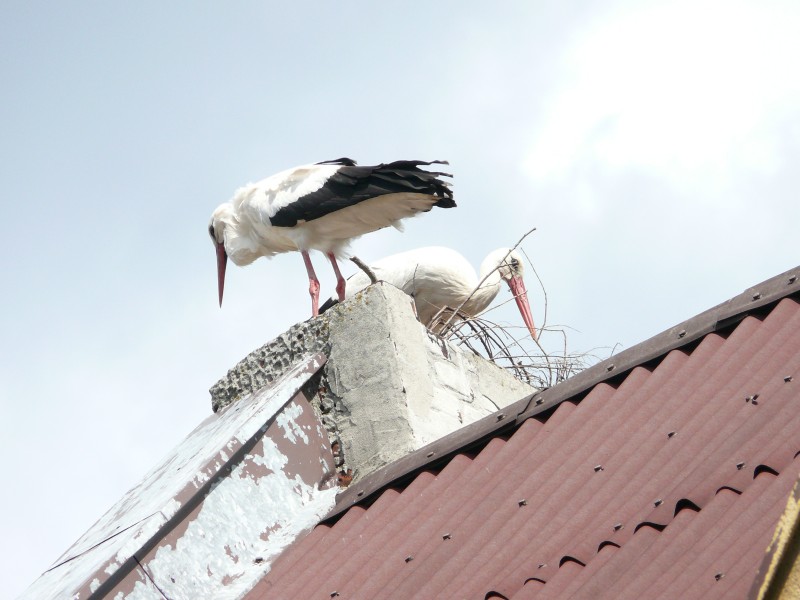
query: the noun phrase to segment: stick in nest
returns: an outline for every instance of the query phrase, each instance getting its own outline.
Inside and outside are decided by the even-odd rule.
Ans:
[[[460,315],[462,320],[454,325],[448,335],[450,341],[464,346],[476,354],[511,372],[515,377],[540,389],[550,387],[566,379],[587,367],[591,363],[596,362],[599,358],[588,353],[574,354],[550,354],[542,350],[532,352],[524,347],[520,340],[516,339],[510,329],[482,318]]]

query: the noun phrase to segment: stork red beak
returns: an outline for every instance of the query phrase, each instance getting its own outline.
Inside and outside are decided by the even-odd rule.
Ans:
[[[514,296],[515,300],[524,322],[528,329],[533,339],[537,340],[538,336],[535,328],[532,315],[527,296],[527,292],[523,281],[521,277],[514,277],[507,280],[510,288]]]
[[[224,243],[216,243],[217,266],[218,278],[218,286],[219,302],[220,308],[222,303],[224,287],[227,259],[227,254],[224,247]]]

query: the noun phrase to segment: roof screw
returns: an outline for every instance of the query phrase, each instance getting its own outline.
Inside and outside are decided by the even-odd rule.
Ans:
[[[622,529],[623,528],[623,524],[621,523],[617,523],[613,526],[613,530],[616,531],[618,531]]]
[[[724,573],[720,572],[717,572],[714,577],[716,581],[720,581],[724,576]]]
[[[797,280],[797,276],[793,275],[791,276],[790,276],[788,280],[788,284],[792,284],[796,282]]]
[[[793,378],[792,376],[785,376],[783,380],[785,381],[783,382],[790,382],[794,379]]]
[[[663,504],[663,499],[656,499],[654,502],[654,506],[657,507]]]
[[[426,458],[430,458],[434,456],[434,452],[430,452],[426,454]]]
[[[527,506],[527,504],[528,504],[526,499],[520,499],[518,502],[518,506],[522,507],[523,506]]]
[[[450,540],[451,538],[451,534],[449,533],[447,533],[442,536],[443,541],[444,540]]]
[[[359,497],[362,497],[364,495],[364,491],[362,490],[360,491],[356,494],[358,498]]]
[[[758,300],[762,297],[761,293],[755,293],[752,297],[753,301]]]
[[[670,431],[669,433],[668,431],[667,437],[670,438],[674,437],[676,435],[676,431]]]
[[[505,414],[501,413],[496,416],[497,421],[501,421],[505,418]]]
[[[594,467],[594,471],[597,472],[599,472],[604,470],[604,467],[601,465],[597,465]]]
[[[409,562],[413,561],[413,556],[410,555],[406,557],[405,560],[406,563],[411,563]]]
[[[334,591],[330,593],[330,597],[332,598],[337,597],[340,595],[338,591]]]
[[[608,372],[612,371],[615,367],[615,365],[613,364],[611,364],[606,367],[606,368]]]
[[[742,470],[744,467],[746,463],[743,461],[739,462],[736,465],[737,470]]]
[[[678,337],[681,338],[685,336],[686,334],[686,330],[684,329],[678,332]]]
[[[536,405],[541,405],[545,399],[541,397],[536,400]]]

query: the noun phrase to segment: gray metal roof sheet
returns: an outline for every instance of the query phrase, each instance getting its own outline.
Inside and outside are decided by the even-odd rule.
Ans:
[[[281,550],[305,529],[312,527],[333,505],[337,488],[332,455],[326,433],[300,388],[326,361],[322,354],[301,360],[281,379],[207,419],[108,512],[23,594],[23,598],[89,598],[132,594],[137,597],[197,597],[234,598],[252,588]]]

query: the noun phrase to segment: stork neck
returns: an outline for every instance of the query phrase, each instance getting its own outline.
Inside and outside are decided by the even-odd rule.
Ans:
[[[259,246],[248,231],[243,231],[240,223],[234,221],[226,224],[225,237],[224,245],[229,258],[236,264],[240,266],[246,265],[251,263],[263,254],[260,250]]]
[[[500,287],[501,277],[494,265],[487,265],[484,263],[481,268],[481,272],[479,277],[479,281],[486,278],[478,289],[474,293],[470,299],[465,305],[464,310],[469,314],[476,314],[481,312],[487,308],[498,294]]]

